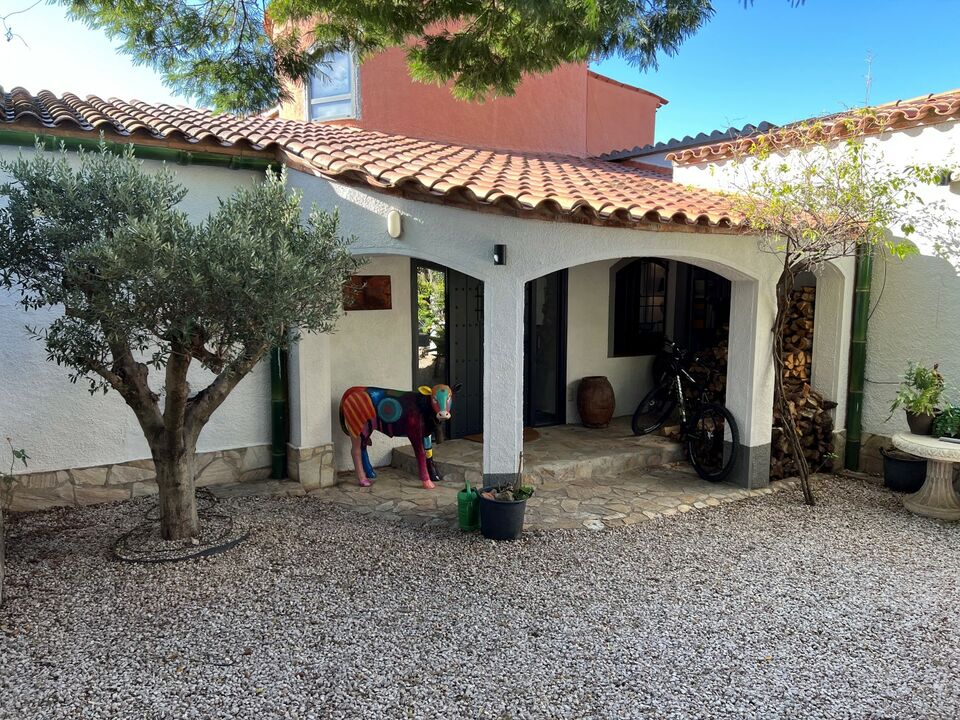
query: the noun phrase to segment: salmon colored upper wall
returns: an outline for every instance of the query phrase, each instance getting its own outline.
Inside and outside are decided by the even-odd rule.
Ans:
[[[452,96],[448,87],[415,82],[410,78],[404,54],[401,49],[391,49],[364,62],[360,69],[361,127],[443,141],[522,151],[539,151],[581,154],[585,151],[586,119],[582,109],[586,101],[586,79],[584,66],[565,66],[543,76],[531,76],[524,79],[514,96],[493,98],[481,103],[458,100]]]
[[[607,152],[646,145],[654,142],[656,109],[667,101],[657,96],[590,72],[588,76],[586,109],[587,125],[586,151],[588,155],[600,155]]]
[[[360,119],[335,122],[379,131],[454,143],[520,151],[551,152],[584,156],[645,144],[652,141],[656,109],[662,101],[655,96],[615,82],[601,79],[582,64],[565,65],[545,75],[525,77],[514,96],[493,98],[481,103],[459,101],[452,96],[448,87],[415,82],[410,78],[403,50],[396,48],[366,59],[360,69]],[[303,87],[292,90],[293,99],[280,108],[280,117],[292,119],[305,119],[305,97]]]

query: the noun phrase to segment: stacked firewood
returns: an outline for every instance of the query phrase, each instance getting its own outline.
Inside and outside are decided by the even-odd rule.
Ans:
[[[784,340],[785,362],[784,379],[797,379],[806,381],[810,380],[810,368],[812,361],[812,353],[814,320],[815,286],[804,286],[792,292],[791,307]]]
[[[783,384],[788,406],[799,430],[804,455],[812,471],[831,470],[831,457],[834,451],[832,411],[838,404],[826,399],[809,385],[811,372],[815,297],[815,287],[805,286],[793,292],[784,345],[785,361]],[[796,475],[796,468],[783,427],[783,419],[777,404],[774,409],[774,421],[771,452],[771,479],[779,479]]]
[[[723,339],[716,346],[697,352],[695,361],[689,367],[690,374],[701,386],[706,388],[707,394],[712,401],[722,402],[725,396],[726,386],[726,377],[728,350],[727,340]]]

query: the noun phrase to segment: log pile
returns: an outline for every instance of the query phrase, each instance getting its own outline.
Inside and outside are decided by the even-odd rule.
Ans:
[[[792,293],[791,308],[784,340],[785,362],[784,379],[794,379],[809,381],[812,356],[815,294],[816,290],[814,286],[803,286]]]
[[[725,396],[728,349],[728,344],[726,338],[715,346],[698,352],[696,361],[691,364],[689,368],[690,374],[700,385],[704,386],[710,399],[717,402],[723,402]]]
[[[815,297],[815,287],[805,286],[793,292],[784,345],[785,357],[783,381],[787,402],[799,430],[804,454],[812,472],[829,471],[832,466],[831,457],[834,451],[832,411],[838,404],[826,399],[809,385],[811,372]],[[796,475],[796,469],[783,428],[782,415],[775,404],[771,454],[771,479],[779,479]]]

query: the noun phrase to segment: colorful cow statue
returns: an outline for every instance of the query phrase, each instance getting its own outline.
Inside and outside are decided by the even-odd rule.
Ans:
[[[434,482],[442,480],[433,463],[431,436],[439,423],[450,419],[453,396],[461,387],[459,383],[452,389],[444,383],[432,387],[422,386],[416,391],[402,391],[373,387],[354,386],[345,391],[340,402],[340,422],[344,432],[350,436],[352,445],[351,452],[359,485],[369,487],[376,475],[367,454],[373,432],[377,430],[390,437],[406,436],[411,443],[417,460],[420,478],[425,489],[434,489]]]

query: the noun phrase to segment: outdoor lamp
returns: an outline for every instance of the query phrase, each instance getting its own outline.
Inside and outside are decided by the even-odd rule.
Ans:
[[[402,233],[402,217],[398,210],[393,209],[388,212],[387,217],[387,231],[390,237],[396,239],[400,237]]]
[[[493,260],[495,265],[506,265],[506,244],[494,244]]]

